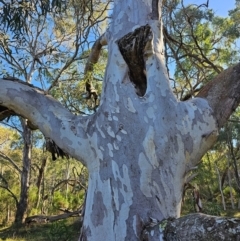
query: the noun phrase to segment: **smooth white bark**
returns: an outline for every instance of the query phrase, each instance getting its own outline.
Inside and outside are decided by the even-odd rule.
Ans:
[[[149,218],[161,219],[171,217],[179,217],[184,179],[187,172],[197,164],[204,153],[216,139],[217,131],[217,126],[207,101],[199,99],[183,103],[177,101],[170,88],[164,63],[163,46],[161,31],[161,25],[158,21],[150,19],[151,10],[151,1],[115,1],[114,19],[108,34],[109,57],[102,96],[102,104],[97,115],[94,134],[92,142],[97,143],[99,147],[96,151],[95,160],[89,168],[90,174],[89,187],[86,208],[87,215],[84,220],[83,235],[80,240],[84,240],[86,234],[88,240],[96,240],[96,237],[103,235],[106,240],[139,240],[143,227],[147,223]],[[147,50],[146,59],[147,90],[143,97],[136,96],[134,87],[128,78],[128,67],[121,54],[117,45],[117,41],[126,34],[142,25],[150,24],[153,34],[153,40]],[[160,236],[154,234],[152,240]]]
[[[3,79],[0,79],[0,105],[5,105],[10,109],[14,110],[18,114],[28,119],[38,127],[46,137],[53,139],[59,147],[60,147],[77,159],[82,161],[86,164],[85,162],[92,153],[87,142],[88,137],[87,134],[87,129],[91,129],[88,124],[91,118],[79,117],[72,114],[59,103],[50,96],[45,95],[44,92],[37,89],[34,89],[29,85],[20,82]]]

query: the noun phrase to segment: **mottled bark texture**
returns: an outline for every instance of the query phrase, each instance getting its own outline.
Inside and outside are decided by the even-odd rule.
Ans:
[[[217,76],[199,92],[198,97],[206,98],[209,104],[212,108],[214,110],[214,114],[218,124],[219,128],[223,126],[226,122],[230,116],[235,110],[239,104],[240,100],[240,63],[227,69]]]
[[[72,114],[51,97],[27,85],[9,80],[0,80],[0,104],[27,118],[42,131],[45,136],[51,139],[62,149],[86,165],[89,172],[88,189],[82,231],[79,240],[96,241],[102,238],[107,241],[149,241],[164,240],[164,234],[171,233],[170,226],[168,231],[164,233],[164,226],[161,221],[170,218],[176,219],[180,217],[180,212],[184,185],[187,173],[198,165],[202,157],[217,139],[218,131],[239,102],[239,81],[238,67],[231,68],[219,76],[200,93],[198,98],[182,102],[177,101],[171,89],[165,65],[161,13],[155,9],[161,7],[163,1],[139,0],[114,0],[113,18],[106,35],[108,45],[108,59],[100,105],[96,113],[89,117],[76,116]],[[87,71],[91,70],[91,66],[98,58],[102,44],[98,42],[95,46],[88,62]],[[191,230],[199,235],[198,240],[203,240],[206,234],[194,224],[193,226],[179,219],[185,226],[186,232]],[[208,221],[210,232],[213,225]],[[216,225],[221,223],[212,218]],[[219,106],[225,107],[220,112]]]
[[[240,219],[232,218],[228,218],[218,217],[201,214],[193,214],[171,221],[167,221],[167,225],[165,226],[164,233],[164,241],[184,241],[188,240],[195,241],[224,241],[228,240],[235,241],[240,241]]]

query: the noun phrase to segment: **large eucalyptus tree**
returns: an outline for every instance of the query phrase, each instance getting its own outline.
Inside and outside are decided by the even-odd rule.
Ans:
[[[36,126],[48,137],[54,140],[57,145],[87,166],[89,173],[89,184],[83,224],[79,240],[106,240],[110,241],[135,240],[235,240],[240,237],[240,222],[235,219],[226,219],[201,215],[191,215],[179,219],[183,187],[186,175],[198,164],[202,156],[213,144],[216,140],[219,128],[225,123],[240,101],[240,64],[230,68],[220,74],[201,90],[197,98],[183,102],[177,101],[169,84],[168,77],[165,66],[161,17],[162,0],[115,0],[112,21],[108,30],[95,44],[86,67],[86,72],[91,70],[91,65],[97,61],[100,49],[103,45],[107,44],[109,54],[100,106],[95,114],[87,117],[73,115],[47,93],[19,81],[8,79],[0,79],[0,105],[4,106],[23,116]]]

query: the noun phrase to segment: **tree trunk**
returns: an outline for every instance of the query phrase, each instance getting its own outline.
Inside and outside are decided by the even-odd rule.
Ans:
[[[21,175],[21,184],[20,197],[18,202],[17,207],[15,218],[15,223],[22,223],[24,218],[24,215],[27,209],[28,205],[28,201],[29,183],[30,178],[31,162],[32,141],[32,131],[28,128],[26,119],[22,119],[21,122],[23,130],[23,139],[24,143],[23,152],[23,163]]]
[[[240,179],[239,172],[238,168],[237,161],[234,151],[234,149],[233,145],[232,140],[228,140],[228,145],[232,161],[234,170],[235,178],[237,186],[238,195],[240,195]]]
[[[39,169],[38,179],[37,182],[36,187],[37,185],[37,199],[35,207],[38,208],[39,206],[40,201],[41,197],[45,196],[44,195],[44,192],[42,192],[42,188],[41,187],[44,180],[44,173],[47,162],[47,158],[43,158],[42,160],[41,167]]]
[[[218,178],[219,189],[221,196],[222,203],[223,207],[223,210],[226,210],[226,207],[224,195],[222,190],[222,186],[220,174],[219,170],[216,164],[215,166]]]
[[[87,166],[89,173],[88,191],[82,230],[79,240],[95,241],[103,238],[108,241],[129,240],[133,241],[142,240],[154,241],[163,239],[166,234],[164,230],[163,220],[179,218],[181,205],[183,186],[188,172],[196,168],[203,155],[212,145],[216,141],[219,128],[223,125],[240,101],[240,64],[230,68],[217,77],[199,93],[198,98],[184,102],[177,101],[170,87],[165,66],[161,17],[160,10],[163,1],[157,0],[116,0],[112,14],[113,18],[108,31],[98,43],[95,50],[99,51],[98,47],[108,41],[108,61],[100,106],[95,114],[89,117],[76,116],[70,113],[57,102],[40,90],[14,80],[0,80],[0,104],[26,117],[43,132],[45,136],[51,138],[58,146],[83,163]],[[186,230],[194,232],[205,237],[204,230],[197,227],[198,223],[194,224],[182,221]],[[239,235],[239,223],[230,222],[234,237]],[[209,231],[213,238],[218,231],[217,224],[221,228],[221,223],[215,222],[214,230]],[[211,222],[207,222],[208,229]],[[92,57],[96,60],[94,53]],[[207,240],[211,240],[209,235]]]
[[[230,189],[230,193],[231,205],[232,209],[235,209],[234,199],[233,194],[232,181],[230,168],[230,164],[229,162],[230,158],[228,155],[228,184]]]
[[[217,133],[217,126],[211,110],[206,101],[202,99],[196,99],[186,102],[177,102],[170,89],[166,70],[164,64],[162,30],[162,26],[152,9],[152,1],[125,1],[116,1],[113,14],[114,18],[109,33],[109,57],[104,86],[103,103],[88,130],[90,138],[89,144],[94,152],[89,157],[88,167],[89,171],[89,182],[83,228],[80,240],[96,241],[100,236],[107,240],[142,240],[147,235],[149,240],[159,240],[160,229],[151,234],[145,234],[145,227],[153,220],[162,220],[169,217],[178,218],[180,214],[183,187],[186,174],[197,164],[202,156],[215,140]],[[134,8],[139,10],[134,15]],[[135,25],[142,24],[141,28]]]
[[[65,177],[64,178],[68,180],[70,175],[70,169],[69,171],[70,167],[70,163],[69,160],[67,160],[65,172]],[[66,185],[65,196],[66,201],[68,198],[69,186],[67,181]]]

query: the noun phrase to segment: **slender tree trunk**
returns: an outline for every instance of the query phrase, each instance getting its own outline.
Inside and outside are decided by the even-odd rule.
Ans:
[[[8,202],[6,205],[6,210],[7,210],[5,218],[3,220],[3,225],[7,225],[10,221],[10,206]]]
[[[236,182],[238,189],[238,195],[240,195],[240,178],[238,168],[237,162],[233,148],[232,140],[229,140],[228,143],[229,148],[231,156],[232,162],[233,160],[233,165],[234,171]]]
[[[8,224],[10,220],[10,205],[8,203],[7,208],[7,220],[6,220]]]
[[[46,166],[47,162],[47,158],[43,158],[42,160],[41,167],[40,166],[39,171],[37,183],[36,186],[37,184],[37,199],[35,207],[38,208],[39,206],[40,200],[42,196],[43,199],[42,186],[42,185],[44,177],[44,173]]]
[[[70,172],[69,168],[70,170],[70,163],[68,159],[66,165],[65,175],[64,179],[68,180],[69,178]],[[65,197],[66,201],[68,198],[69,186],[67,181],[66,183]]]
[[[30,180],[31,161],[32,141],[32,131],[28,128],[26,119],[22,119],[21,122],[23,130],[23,138],[24,142],[23,155],[23,165],[21,175],[21,184],[20,197],[17,205],[17,209],[15,217],[15,223],[22,223],[24,218],[24,215],[27,209],[28,205],[29,182]]]
[[[216,167],[217,176],[218,176],[219,189],[221,196],[222,201],[223,209],[226,210],[226,207],[224,195],[222,189],[221,179],[219,170],[216,164],[215,168]]]
[[[231,175],[229,162],[230,158],[228,155],[228,182],[230,190],[230,194],[231,204],[232,209],[235,209],[234,198],[233,197],[232,186]]]

